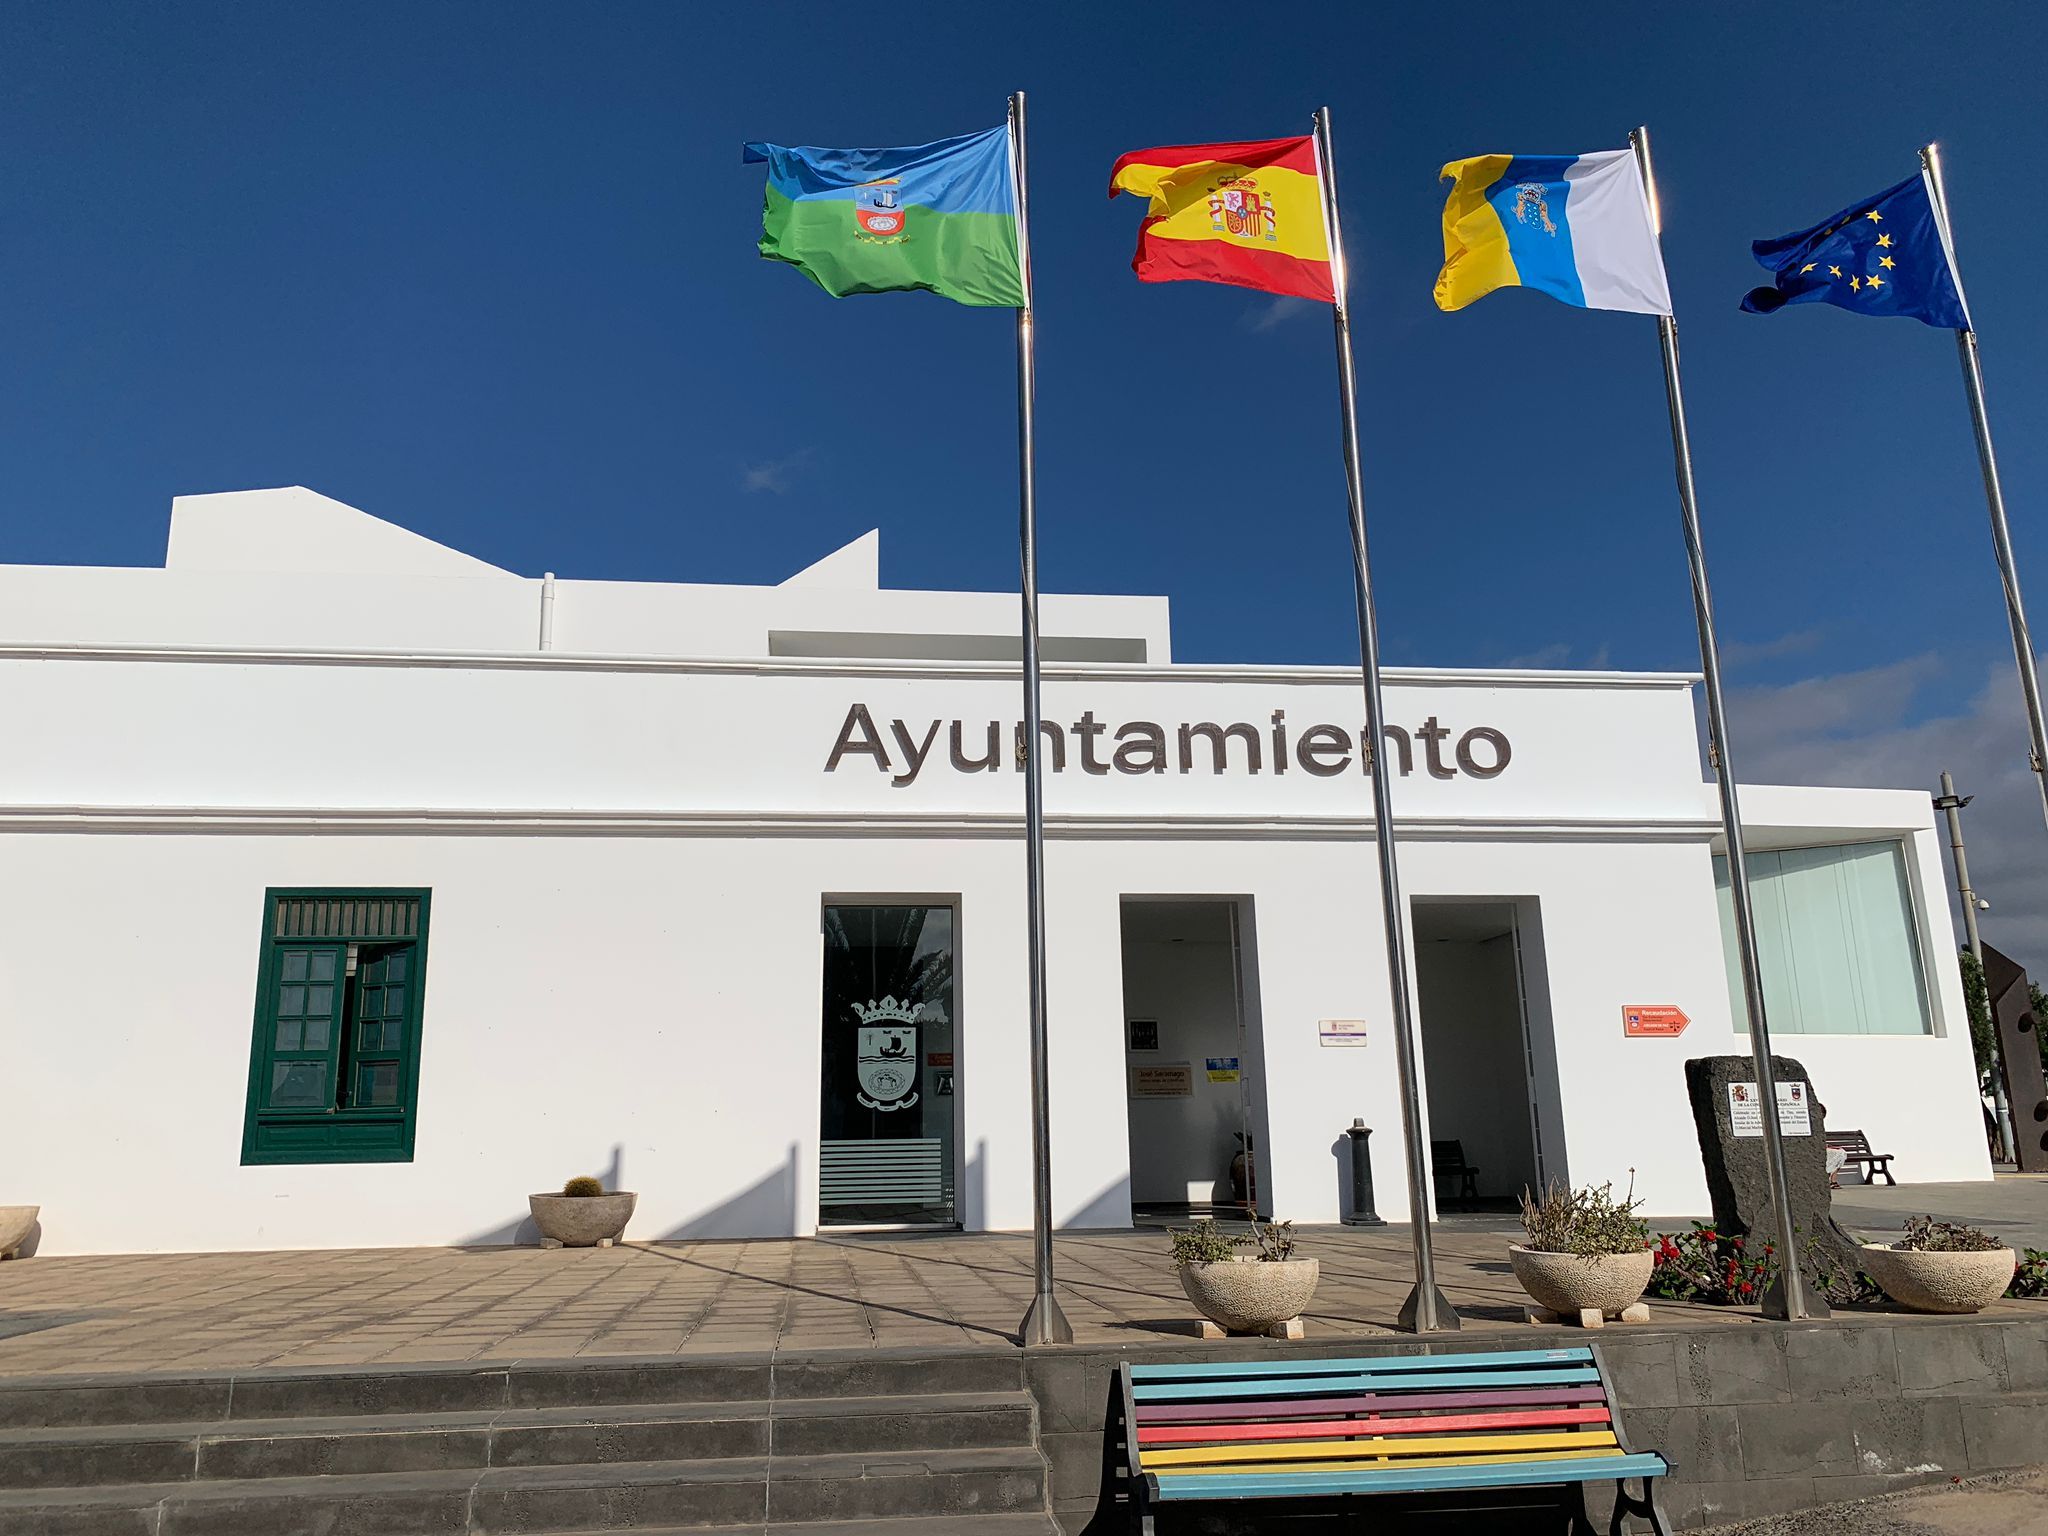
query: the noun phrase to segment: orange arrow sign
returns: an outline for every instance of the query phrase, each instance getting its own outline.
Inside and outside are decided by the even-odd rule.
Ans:
[[[1674,1037],[1682,1034],[1690,1022],[1689,1016],[1676,1005],[1624,1005],[1622,1012],[1625,1035],[1629,1037]]]

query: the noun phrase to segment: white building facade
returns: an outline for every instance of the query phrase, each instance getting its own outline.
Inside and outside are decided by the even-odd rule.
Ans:
[[[640,1193],[631,1239],[776,1236],[855,1226],[1028,1227],[1031,1196],[1015,596],[882,590],[873,534],[772,589],[519,578],[307,490],[180,498],[163,569],[0,567],[0,998],[8,1111],[0,1123],[0,1199],[42,1204],[44,1253],[483,1243],[529,1240],[524,1196],[585,1172]],[[1248,1197],[1276,1218],[1338,1220],[1353,1119],[1373,1127],[1379,1213],[1405,1219],[1400,1120],[1355,673],[1333,668],[1173,665],[1163,598],[1046,597],[1049,1001],[1055,1219],[1091,1228]],[[1683,1077],[1687,1058],[1748,1050],[1731,1000],[1714,793],[1702,778],[1689,676],[1609,673],[1390,672],[1386,746],[1414,944],[1431,1141],[1457,1143],[1484,1199],[1552,1178],[1633,1186],[1654,1214],[1705,1213],[1707,1195]],[[1775,1041],[1806,1067],[1835,1127],[1863,1127],[1909,1181],[1990,1177],[1932,811],[1924,791],[1744,787]]]

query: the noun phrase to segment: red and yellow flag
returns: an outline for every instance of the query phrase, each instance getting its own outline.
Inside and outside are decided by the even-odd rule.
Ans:
[[[1163,147],[1124,154],[1113,167],[1109,196],[1125,192],[1148,197],[1151,205],[1142,224],[1133,269],[1142,281],[1203,280],[1334,303],[1329,249],[1313,138],[1304,136],[1266,141]]]

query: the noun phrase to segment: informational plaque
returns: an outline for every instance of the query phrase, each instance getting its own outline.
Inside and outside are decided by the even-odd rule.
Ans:
[[[1367,1021],[1358,1019],[1327,1019],[1319,1021],[1319,1035],[1321,1047],[1364,1047],[1368,1044]]]
[[[1190,1062],[1134,1065],[1130,1068],[1130,1098],[1146,1098],[1189,1097],[1193,1095],[1194,1069]]]
[[[1212,1083],[1233,1083],[1239,1081],[1241,1076],[1239,1058],[1233,1057],[1206,1058],[1207,1079]]]
[[[1732,1134],[1738,1138],[1762,1138],[1764,1134],[1761,1098],[1758,1086],[1755,1082],[1735,1082],[1728,1085]],[[1812,1135],[1808,1085],[1802,1081],[1781,1081],[1775,1084],[1780,1128],[1785,1136],[1808,1136]]]

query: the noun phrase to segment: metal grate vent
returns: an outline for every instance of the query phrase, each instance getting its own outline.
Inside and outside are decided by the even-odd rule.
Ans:
[[[401,940],[419,937],[419,897],[279,898],[278,899],[273,937],[281,939],[327,939],[343,941]]]

